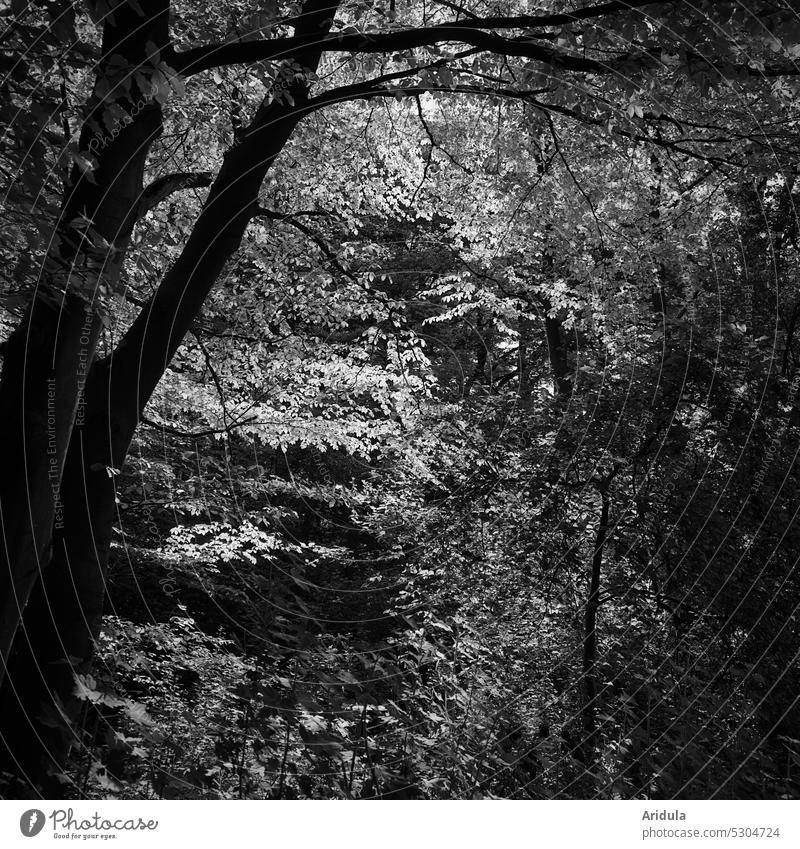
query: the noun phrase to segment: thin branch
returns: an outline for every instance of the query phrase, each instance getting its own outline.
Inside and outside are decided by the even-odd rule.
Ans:
[[[225,433],[229,434],[234,430],[256,421],[257,416],[252,417],[239,422],[232,423],[222,428],[215,428],[198,431],[184,431],[164,423],[158,422],[151,419],[144,415],[140,415],[139,422],[153,428],[182,438],[195,439]]]
[[[436,141],[424,115],[419,94],[415,97],[417,108],[418,116],[433,149],[441,150],[444,155],[457,167],[466,173],[471,175],[474,171],[460,163],[442,146]],[[429,156],[426,162],[425,175],[426,176],[432,158]]]
[[[373,88],[368,82],[331,90],[309,100],[303,110],[309,112],[349,100],[368,100],[378,97],[412,97],[427,93],[455,93],[504,98],[530,103],[533,107],[543,112],[560,114],[590,126],[605,127],[606,121],[557,104],[546,103],[535,98],[538,95],[550,93],[548,88],[530,90],[492,89],[475,86],[443,86],[429,85],[399,86],[395,88]],[[653,144],[684,156],[719,166],[740,167],[741,163],[728,158],[706,154],[681,145],[694,141],[701,144],[713,143],[714,139],[682,139],[674,141],[614,127],[613,133],[624,138],[646,144]]]
[[[226,431],[231,427],[228,422],[229,418],[227,410],[225,394],[221,381],[215,369],[211,355],[202,340],[197,330],[193,328],[191,332],[195,339],[203,355],[207,367],[210,373],[218,395],[223,417],[223,426]]]
[[[557,131],[550,113],[546,113],[546,117],[557,154],[561,160],[571,179],[574,184],[587,203],[591,212],[597,228],[601,246],[604,246],[604,242],[603,229],[594,204],[575,174],[564,154],[561,147]]]
[[[461,6],[447,0],[436,0],[436,2],[450,9],[456,13],[458,21],[458,16],[463,14],[468,18],[474,20],[479,20],[479,16],[463,8],[463,0]]]
[[[363,283],[350,271],[342,265],[335,253],[318,233],[295,218],[295,214],[282,214],[260,206],[255,212],[254,217],[263,217],[288,223],[308,237],[328,260],[335,269],[352,281],[363,288]]]

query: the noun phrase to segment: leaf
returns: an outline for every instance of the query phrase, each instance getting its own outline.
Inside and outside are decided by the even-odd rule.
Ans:
[[[154,721],[149,715],[144,705],[135,702],[125,701],[125,712],[130,719],[138,725],[148,727],[154,725]]]
[[[323,753],[329,756],[334,756],[340,753],[343,747],[341,738],[337,737],[330,733],[325,731],[314,732],[309,730],[301,723],[298,728],[301,737],[304,743],[309,750]]]

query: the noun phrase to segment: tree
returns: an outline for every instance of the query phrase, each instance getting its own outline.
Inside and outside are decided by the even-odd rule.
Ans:
[[[73,697],[74,675],[87,673],[103,607],[105,572],[115,517],[116,481],[145,408],[188,332],[195,330],[215,284],[237,254],[250,224],[289,220],[262,203],[264,182],[301,123],[322,110],[346,107],[352,102],[460,96],[474,115],[483,100],[519,105],[511,124],[516,134],[533,113],[545,116],[565,176],[583,190],[566,157],[554,119],[607,134],[630,146],[649,145],[662,156],[692,160],[709,172],[741,165],[762,148],[782,163],[796,153],[793,124],[783,118],[796,92],[797,27],[789,6],[614,2],[572,10],[553,8],[538,15],[462,13],[445,4],[396,12],[359,3],[327,4],[310,0],[280,17],[254,18],[245,33],[227,22],[203,20],[206,8],[190,5],[177,15],[166,0],[89,4],[102,38],[94,52],[79,39],[91,23],[66,4],[54,12],[12,6],[7,33],[7,116],[26,97],[23,62],[45,77],[54,73],[52,37],[30,56],[21,54],[27,26],[52,33],[55,21],[68,20],[59,38],[73,43],[68,59],[92,79],[77,145],[69,148],[69,118],[60,141],[73,163],[32,290],[25,288],[26,310],[4,349],[2,434],[10,459],[0,487],[4,548],[0,582],[4,717],[26,733],[3,731],[6,763],[27,776],[31,787],[56,791],[51,774],[59,774],[74,736],[69,725],[78,705]],[[146,211],[177,192],[210,184],[184,243],[150,296],[140,300],[135,317],[114,302],[131,276],[131,241],[147,237]],[[199,102],[230,95],[228,142],[213,182],[201,171],[168,172],[163,122],[179,135],[191,121],[187,109],[167,103],[170,91],[184,104],[184,79]],[[557,385],[567,395],[565,359],[550,290],[545,323]],[[492,245],[480,244],[455,203],[447,216],[471,243],[465,252],[482,277]],[[553,253],[546,228],[538,227],[530,239],[543,261]],[[295,214],[296,228],[324,254],[328,246]],[[65,123],[62,105],[42,124]],[[245,68],[245,86],[233,75],[232,68]],[[233,15],[259,12],[243,4]],[[349,60],[344,71],[334,65],[342,55]],[[219,122],[221,106],[217,105],[209,124]]]

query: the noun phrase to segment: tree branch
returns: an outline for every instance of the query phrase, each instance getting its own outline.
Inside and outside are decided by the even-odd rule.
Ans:
[[[459,43],[498,55],[533,59],[551,67],[578,73],[610,74],[624,71],[629,75],[632,63],[649,64],[661,53],[659,48],[652,53],[638,46],[618,53],[605,61],[552,48],[541,41],[552,41],[553,34],[546,29],[622,13],[639,12],[649,6],[664,8],[690,4],[685,0],[631,0],[631,2],[610,2],[558,14],[480,17],[471,17],[428,26],[385,32],[334,32],[320,39],[306,34],[240,42],[209,44],[178,51],[171,49],[165,57],[169,65],[183,75],[188,76],[221,66],[269,61],[300,60],[305,52],[311,50],[339,53],[392,53],[449,43]],[[757,69],[746,66],[716,67],[708,58],[691,55],[723,77],[737,77],[743,74],[771,77],[800,74],[800,67],[793,63]],[[524,36],[510,37],[498,34],[495,30],[525,30]]]
[[[212,68],[235,64],[247,64],[261,61],[298,59],[301,54],[313,48],[336,53],[390,53],[410,50],[421,47],[432,47],[444,43],[460,43],[500,55],[530,58],[559,69],[583,73],[609,74],[630,62],[631,58],[641,58],[638,54],[622,53],[606,61],[600,61],[555,50],[534,40],[536,36],[532,35],[516,38],[509,38],[474,28],[476,22],[469,20],[421,28],[376,33],[335,33],[322,39],[306,36],[296,36],[244,42],[207,45],[171,53],[166,60],[170,66],[183,75],[189,76]]]
[[[321,47],[323,51],[340,52],[389,52],[433,45],[445,41],[460,41],[501,53],[506,49],[512,50],[506,55],[524,55],[554,64],[563,62],[573,64],[573,70],[595,70],[606,67],[602,63],[558,53],[517,40],[508,39],[482,30],[517,29],[544,29],[616,14],[636,11],[647,6],[676,6],[688,0],[630,0],[626,2],[615,1],[557,14],[479,17],[473,16],[465,20],[457,20],[431,26],[384,33],[334,33],[316,42],[309,38],[289,37],[235,43],[206,45],[172,54],[168,61],[173,68],[187,75],[223,65],[245,63],[270,59],[289,59],[310,46]],[[528,49],[534,54],[513,52]]]
[[[157,422],[142,414],[139,418],[141,423],[158,430],[167,433],[183,438],[194,439],[225,433],[229,434],[234,430],[256,421],[256,417],[252,417],[242,421],[232,423],[222,428],[214,428],[198,431],[184,431],[162,422]]]
[[[136,211],[136,219],[139,219],[173,193],[188,189],[206,187],[210,186],[212,182],[212,174],[208,172],[177,172],[159,178],[150,183],[142,192]]]
[[[394,98],[413,97],[428,93],[470,94],[480,96],[496,97],[524,102],[543,112],[560,114],[587,125],[602,127],[606,124],[605,120],[556,104],[547,103],[537,99],[538,95],[549,93],[549,89],[517,90],[512,89],[486,88],[465,85],[455,86],[416,85],[392,87],[373,87],[371,80],[363,83],[340,87],[323,93],[309,100],[305,108],[306,113],[335,104],[353,100],[369,100],[376,97]],[[625,130],[615,127],[612,133],[637,142],[655,145],[688,157],[719,166],[725,165],[737,167],[742,163],[723,157],[708,154],[683,146],[693,141],[699,144],[711,144],[721,139],[684,139],[672,140]],[[654,119],[658,117],[645,114],[645,118]]]

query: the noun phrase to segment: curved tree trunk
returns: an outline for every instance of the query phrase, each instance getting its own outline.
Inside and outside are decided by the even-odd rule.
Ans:
[[[15,668],[26,689],[18,687],[7,701],[19,719],[27,715],[25,740],[10,747],[13,760],[21,761],[24,754],[27,787],[45,789],[53,796],[61,786],[50,775],[62,771],[71,747],[79,742],[80,730],[73,727],[81,705],[72,695],[74,676],[90,667],[94,641],[99,633],[105,594],[105,578],[115,512],[114,470],[121,468],[143,409],[222,270],[238,248],[249,222],[257,212],[259,191],[264,178],[304,114],[310,86],[301,80],[293,82],[286,98],[263,105],[238,142],[228,152],[185,248],[110,357],[94,365],[87,389],[86,415],[73,429],[63,482],[64,522],[54,537],[52,565],[45,573],[35,602],[25,616],[25,632],[30,635],[16,653]],[[305,8],[298,34],[328,32],[335,11],[328,2],[312,0]],[[313,49],[297,61],[315,72],[322,52]],[[44,729],[38,717],[45,716]],[[30,668],[38,670],[32,679]]]
[[[86,386],[94,362],[102,324],[103,300],[116,289],[141,196],[146,155],[162,128],[161,107],[137,84],[134,72],[158,64],[158,51],[168,46],[168,0],[117,3],[104,20],[102,51],[95,86],[79,141],[80,149],[95,157],[95,167],[90,175],[75,167],[33,302],[25,319],[8,342],[0,387],[1,433],[8,461],[0,482],[0,514],[4,543],[0,558],[0,770],[40,784],[39,762],[60,705],[39,697],[46,691],[50,658],[41,657],[30,649],[53,636],[57,611],[37,601],[29,612],[28,604],[41,577],[57,568],[58,537],[66,533],[75,496],[75,486],[67,479],[74,425],[83,426],[87,408]],[[39,736],[27,733],[33,724],[41,730]]]

